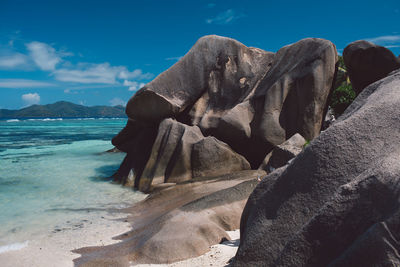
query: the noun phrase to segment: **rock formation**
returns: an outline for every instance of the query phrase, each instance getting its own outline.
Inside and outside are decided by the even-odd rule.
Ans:
[[[396,71],[389,76],[365,88],[340,118],[317,138],[287,166],[279,169],[263,179],[250,196],[241,217],[241,238],[240,245],[233,266],[400,266],[399,248],[400,232],[400,155],[400,108],[400,71]]]
[[[126,128],[113,139],[113,144],[127,155],[119,170],[114,176],[115,181],[126,182],[132,170],[134,174],[134,186],[144,191],[149,191],[155,184],[185,181],[197,176],[217,175],[245,169],[258,167],[269,152],[297,132],[309,140],[318,136],[326,109],[326,102],[331,89],[336,68],[337,56],[335,46],[327,40],[312,38],[305,39],[282,48],[276,54],[255,48],[250,48],[232,39],[216,36],[207,36],[198,40],[189,52],[178,62],[142,88],[129,100],[126,109],[129,120]]]
[[[77,266],[126,266],[130,263],[168,263],[200,255],[209,250],[209,246],[229,237],[225,231],[239,227],[241,213],[248,197],[259,181],[272,184],[284,170],[278,169],[265,179],[266,172],[262,170],[248,170],[257,168],[270,151],[280,145],[285,161],[298,153],[306,139],[311,140],[319,135],[326,108],[326,104],[336,72],[337,54],[335,47],[331,42],[322,39],[308,38],[282,48],[276,54],[255,48],[249,48],[232,39],[215,36],[207,36],[200,39],[181,60],[138,91],[129,101],[126,110],[129,119],[125,128],[112,140],[117,149],[128,153],[114,177],[115,180],[151,194],[146,199],[130,209],[133,231],[121,236],[122,242],[105,247],[81,249],[82,257],[74,261]],[[274,158],[270,163],[274,168],[283,163]],[[293,135],[292,139],[282,144]],[[282,197],[288,193],[283,191]]]
[[[351,43],[343,50],[343,57],[352,85],[358,95],[366,86],[387,76],[393,70],[400,68],[400,59],[395,56],[390,50],[384,47],[376,45],[367,41],[360,40]]]
[[[151,185],[156,185],[162,183],[175,183],[189,180],[196,177],[213,176],[229,173],[242,170],[250,169],[250,166],[246,159],[232,150],[229,146],[213,137],[204,137],[197,126],[189,126],[176,121],[172,119],[165,119],[160,124],[157,137],[153,145],[151,153],[139,181],[138,189],[144,192],[150,191]]]

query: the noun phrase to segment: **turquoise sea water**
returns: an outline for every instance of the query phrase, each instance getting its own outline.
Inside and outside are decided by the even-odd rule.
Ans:
[[[142,194],[112,183],[108,179],[116,170],[124,157],[124,153],[102,153],[113,147],[110,142],[111,138],[124,127],[127,119],[44,119],[40,120],[0,120],[0,246],[29,240],[40,234],[53,229],[56,225],[92,212],[125,207],[143,198]]]

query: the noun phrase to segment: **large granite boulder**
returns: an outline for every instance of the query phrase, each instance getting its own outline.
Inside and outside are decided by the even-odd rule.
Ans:
[[[352,85],[358,95],[366,86],[387,76],[393,70],[400,68],[400,59],[395,56],[389,49],[363,40],[350,43],[343,51],[343,57]]]
[[[314,38],[308,38],[284,47],[276,53],[270,69],[258,82],[249,96],[242,102],[221,116],[220,121],[214,129],[209,129],[210,133],[230,145],[233,149],[246,157],[254,169],[258,167],[267,153],[293,135],[299,133],[310,141],[319,134],[326,109],[326,103],[333,84],[333,80],[336,68],[336,63],[338,59],[335,46],[330,41]]]
[[[186,181],[195,177],[212,176],[220,175],[242,170],[250,169],[250,165],[245,158],[234,151],[226,144],[213,137],[204,137],[197,126],[189,126],[172,119],[165,119],[160,123],[157,136],[153,145],[150,156],[140,177],[138,177],[139,180],[138,189],[144,192],[151,190],[151,186],[163,183],[174,183]]]
[[[200,174],[213,173],[194,170],[189,158],[195,139],[179,141],[180,134],[193,131],[206,137],[211,136],[217,138],[203,141],[203,145],[220,144],[220,140],[230,147],[231,152],[236,152],[244,157],[253,169],[257,169],[265,157],[271,150],[294,134],[299,133],[310,141],[319,134],[326,109],[327,98],[332,87],[336,67],[337,55],[335,46],[330,41],[314,38],[308,38],[282,48],[275,54],[255,48],[250,48],[232,39],[218,36],[205,36],[199,40],[183,58],[137,92],[128,102],[126,112],[130,119],[129,125],[112,141],[116,147],[123,151],[135,151],[142,146],[145,152],[134,155],[130,152],[115,179],[123,181],[133,168],[135,175],[135,185],[141,190],[148,190],[151,183],[184,181]],[[197,157],[195,163],[197,167],[213,162],[218,164],[209,168],[221,174],[243,168],[243,159],[233,154],[230,160],[219,160],[215,157]],[[168,127],[157,127],[167,119],[171,118],[182,124],[171,133]],[[144,141],[134,141],[140,137],[148,139]],[[154,143],[149,150],[150,138]],[[242,162],[237,165],[232,162]],[[139,156],[139,160],[132,159]],[[196,127],[191,130],[187,127]],[[242,166],[231,168],[235,165]]]
[[[256,87],[252,100],[256,116],[253,129],[254,135],[267,143],[274,145],[279,145],[294,134],[298,133],[308,140],[311,140],[319,135],[329,93],[333,85],[333,80],[336,68],[335,65],[338,59],[336,48],[331,42],[326,40],[313,38],[306,38],[294,44],[283,47],[278,51],[272,64],[272,68]]]
[[[241,217],[241,239],[239,248],[233,266],[396,266],[400,264],[399,250],[400,226],[400,155],[400,108],[400,70],[365,88],[340,118],[317,138],[287,166],[277,170],[262,180],[250,196]]]
[[[186,110],[188,111],[195,105],[190,119],[196,121],[192,124],[199,124],[199,120],[204,120],[204,124],[213,118],[202,118],[212,116],[216,112],[230,109],[242,100],[253,88],[256,83],[269,69],[275,54],[255,48],[249,48],[235,40],[228,38],[213,35],[200,38],[185,56],[170,68],[158,76],[151,82],[147,84],[130,99],[126,108],[127,115],[131,118],[143,121],[159,121],[168,117],[176,117]]]

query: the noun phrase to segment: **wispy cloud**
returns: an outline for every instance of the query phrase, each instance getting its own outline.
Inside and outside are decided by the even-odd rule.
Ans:
[[[165,60],[170,61],[178,61],[184,56],[179,56],[177,57],[171,57],[165,58]]]
[[[229,9],[225,11],[218,14],[216,17],[207,19],[205,20],[207,24],[212,24],[225,25],[230,24],[237,20],[246,16],[245,14],[238,14],[235,10],[231,9]]]
[[[79,94],[79,92],[80,91],[71,89],[67,88],[69,89],[64,89],[64,93],[67,94]]]
[[[388,48],[396,48],[400,47],[400,45],[388,45],[384,47]]]
[[[366,40],[375,44],[387,47],[388,48],[398,47],[400,44],[400,35],[386,35],[384,36],[380,36],[372,38],[367,38]]]
[[[34,80],[24,79],[0,79],[0,88],[31,88],[44,87],[48,87],[57,86],[51,83]]]
[[[40,101],[40,95],[37,93],[26,93],[28,94],[23,94],[21,97],[22,100],[26,106],[32,105],[34,104],[38,104]]]
[[[137,69],[131,72],[129,72],[126,68],[121,66],[122,70],[119,72],[118,77],[118,78],[123,79],[137,79],[141,80],[145,79],[149,79],[153,78],[154,75],[150,73],[143,73],[141,69]]]
[[[120,98],[116,97],[112,99],[108,102],[113,106],[115,106],[119,105],[126,106],[126,102]]]
[[[113,66],[107,62],[98,64],[82,62],[77,63],[65,60],[65,57],[75,55],[62,49],[57,49],[50,45],[42,42],[34,41],[25,44],[26,52],[18,52],[11,46],[14,44],[9,44],[9,47],[5,50],[0,51],[0,69],[19,69],[32,70],[39,69],[46,72],[58,82],[57,84],[67,83],[68,88],[64,93],[70,93],[77,85],[81,84],[87,87],[118,85],[121,86],[129,86],[129,90],[135,91],[145,84],[141,81],[146,81],[153,78],[153,74],[144,72],[140,69],[129,70],[126,66]],[[0,79],[0,87],[7,88],[26,88],[56,86],[48,82],[20,79]]]
[[[72,85],[68,86],[67,92],[63,91],[66,93],[70,92],[74,91],[90,89],[108,88],[115,88],[116,85],[114,84],[85,84],[83,85]]]
[[[108,62],[100,64],[81,63],[71,68],[63,68],[57,69],[52,72],[56,80],[66,82],[70,82],[88,84],[92,83],[107,84],[114,84],[118,83],[118,79],[135,79],[140,80],[152,78],[154,74],[147,73],[143,73],[142,70],[138,69],[131,72],[124,66],[111,66]]]
[[[0,54],[0,69],[8,69],[8,70],[12,69],[16,69],[27,68],[28,66],[29,59],[26,55],[19,53],[12,53],[7,55],[1,56]]]
[[[140,83],[135,81],[131,81],[125,80],[123,84],[124,86],[128,86],[129,87],[128,90],[131,91],[136,91],[145,86],[145,83]]]
[[[111,67],[107,62],[102,64],[78,64],[77,68],[69,69],[63,68],[55,70],[53,74],[56,80],[65,82],[84,83],[88,84],[93,83],[97,83],[112,84],[116,83],[116,78],[119,72],[115,67]]]
[[[39,42],[33,42],[26,44],[26,46],[30,55],[37,66],[42,70],[47,71],[51,71],[55,70],[56,65],[61,62],[61,56],[54,48],[47,44]]]
[[[211,3],[207,4],[207,6],[208,8],[212,8],[216,6],[216,4],[214,3]]]

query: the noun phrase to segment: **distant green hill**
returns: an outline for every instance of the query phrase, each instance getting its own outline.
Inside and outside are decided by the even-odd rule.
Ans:
[[[0,109],[0,118],[67,118],[65,117],[74,118],[97,117],[126,117],[125,112],[125,108],[122,106],[97,106],[89,107],[76,104],[64,101],[60,101],[53,104],[41,105],[34,105],[24,108],[17,110]]]

